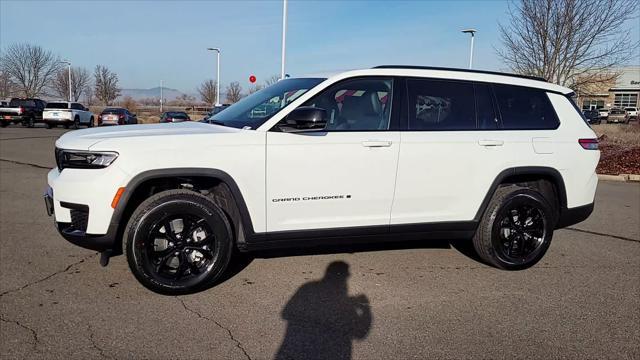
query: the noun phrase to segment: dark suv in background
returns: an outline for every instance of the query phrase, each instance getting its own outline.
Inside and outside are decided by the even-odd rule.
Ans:
[[[117,108],[113,107],[104,109],[98,117],[98,126],[115,125],[123,125],[136,124],[138,123],[137,119],[136,114],[133,114],[128,110],[124,108]]]
[[[178,111],[169,111],[162,113],[162,114],[159,121],[161,123],[167,123],[176,122],[191,121],[191,119],[187,113],[186,112]]]
[[[586,120],[588,124],[601,124],[601,120],[599,111],[596,109],[592,109],[590,110],[584,110],[583,113]]]

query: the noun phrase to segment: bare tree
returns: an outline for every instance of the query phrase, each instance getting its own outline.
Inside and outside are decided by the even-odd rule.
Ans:
[[[86,107],[94,105],[94,97],[95,99],[94,93],[94,89],[92,85],[93,84],[88,84],[85,86],[84,95],[84,100]]]
[[[217,81],[209,79],[204,81],[197,89],[198,93],[200,94],[201,100],[208,104],[212,105],[216,103],[217,87]]]
[[[262,85],[258,84],[250,87],[248,91],[248,94],[252,94],[258,91],[263,89],[265,87]]]
[[[91,80],[89,71],[87,69],[78,67],[71,67],[71,81],[72,101],[78,101],[86,90]],[[58,71],[52,82],[51,86],[53,90],[60,98],[67,99],[69,95],[69,77],[68,68],[63,68]]]
[[[36,97],[45,93],[46,87],[54,76],[61,66],[59,57],[39,46],[23,43],[9,45],[0,57],[0,69],[4,73],[8,74],[10,80],[15,84],[17,92],[24,97]]]
[[[615,70],[635,56],[639,43],[634,43],[626,26],[628,20],[637,18],[638,2],[634,0],[520,0],[511,4],[509,8],[510,19],[508,23],[499,25],[503,49],[497,52],[514,72],[542,77],[558,84],[571,87],[578,92],[594,83],[613,81],[618,75]]]
[[[242,88],[239,82],[235,81],[237,82],[231,82],[226,88],[226,100],[230,103],[234,103],[238,101],[243,97],[242,94]]]
[[[280,76],[278,75],[273,75],[265,81],[265,86],[270,86],[276,83],[280,80]]]
[[[94,75],[95,81],[94,85],[96,98],[100,100],[105,105],[110,105],[120,94],[120,90],[118,87],[118,76],[104,65],[97,65],[94,71]]]
[[[0,99],[8,98],[14,95],[15,91],[15,85],[10,78],[9,74],[1,70],[0,71]]]
[[[137,112],[137,107],[138,105],[136,101],[130,96],[125,96],[120,103],[121,106],[129,110],[129,111],[133,113]]]

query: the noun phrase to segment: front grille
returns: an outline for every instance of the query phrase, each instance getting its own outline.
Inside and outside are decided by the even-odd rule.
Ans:
[[[88,223],[89,211],[88,213],[88,207],[85,209],[70,209],[71,221],[71,230],[76,230],[86,232],[87,227]]]

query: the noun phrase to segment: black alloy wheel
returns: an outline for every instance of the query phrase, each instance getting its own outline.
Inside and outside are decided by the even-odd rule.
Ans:
[[[552,204],[558,203],[554,198],[548,199],[534,188],[516,185],[504,185],[496,190],[483,215],[473,238],[473,244],[476,251],[482,260],[496,267],[507,270],[520,270],[528,268],[534,265],[544,256],[550,245],[557,220],[558,211]]]
[[[124,235],[123,246],[131,271],[142,284],[153,291],[164,294],[175,295],[196,292],[212,286],[225,270],[231,257],[233,246],[233,236],[232,227],[224,211],[210,198],[192,190],[168,190],[152,196],[139,205],[131,217]]]
[[[502,208],[499,213],[494,226],[492,239],[494,243],[494,248],[498,257],[509,263],[516,264],[528,263],[534,258],[544,242],[546,234],[546,219],[543,212],[540,208],[525,204],[514,205]]]

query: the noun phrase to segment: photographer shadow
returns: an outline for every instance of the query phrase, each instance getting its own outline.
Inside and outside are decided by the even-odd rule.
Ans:
[[[287,323],[287,330],[282,343],[275,357],[276,360],[295,359],[351,359],[352,353],[352,341],[366,339],[372,324],[372,315],[367,297],[363,294],[351,297],[348,292],[349,265],[342,261],[335,261],[328,265],[324,277],[317,281],[308,282],[299,288],[284,307],[282,313],[282,317]]]

